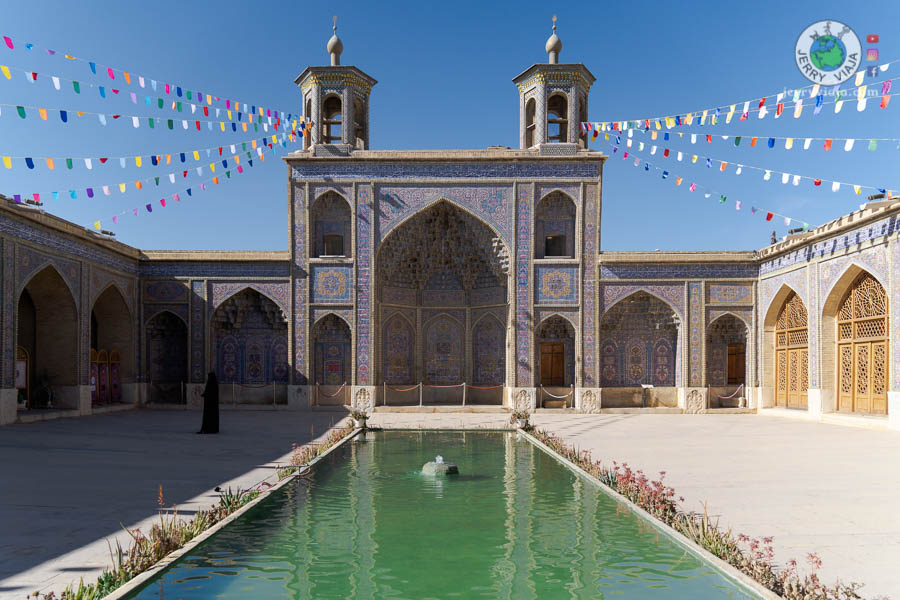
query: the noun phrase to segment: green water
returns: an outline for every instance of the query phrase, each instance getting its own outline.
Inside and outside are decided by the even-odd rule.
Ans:
[[[744,591],[534,446],[509,432],[370,432],[337,450],[318,465],[311,480],[291,483],[193,551],[133,597],[178,599],[465,598],[543,599],[560,598],[655,598],[676,599],[749,598]],[[439,455],[459,465],[460,475],[437,480],[420,474],[421,465]]]

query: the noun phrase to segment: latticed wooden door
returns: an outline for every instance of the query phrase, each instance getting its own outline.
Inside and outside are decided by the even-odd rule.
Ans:
[[[839,309],[837,328],[838,392],[838,410],[842,411],[887,414],[888,367],[888,309],[887,296],[883,286],[868,273],[863,273],[852,285]]]
[[[808,371],[808,315],[803,301],[792,291],[787,298],[776,323],[775,334],[775,400],[776,406],[807,409]]]

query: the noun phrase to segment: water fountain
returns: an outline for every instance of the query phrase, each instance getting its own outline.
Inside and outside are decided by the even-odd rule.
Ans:
[[[427,462],[422,468],[422,473],[426,475],[444,476],[454,474],[459,474],[458,468],[456,464],[447,462],[444,462],[443,457],[437,454],[434,461]]]

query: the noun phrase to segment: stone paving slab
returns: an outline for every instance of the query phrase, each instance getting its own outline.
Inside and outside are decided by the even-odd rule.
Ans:
[[[157,518],[157,491],[162,484],[166,505],[177,504],[179,513],[185,516],[218,502],[215,486],[248,488],[272,474],[274,464],[286,464],[293,442],[303,443],[325,434],[332,423],[340,421],[343,414],[246,411],[222,411],[219,435],[197,435],[201,414],[194,411],[136,410],[104,415],[0,427],[0,462],[3,466],[0,493],[0,598],[21,599],[34,590],[58,591],[77,579],[93,580],[109,562],[107,539],[128,541],[121,525],[147,530]]]

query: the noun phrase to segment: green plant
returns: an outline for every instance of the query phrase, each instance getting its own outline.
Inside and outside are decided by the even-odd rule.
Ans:
[[[356,410],[351,411],[350,416],[352,419],[357,420],[367,419],[368,415],[366,411],[362,410],[354,409]]]
[[[519,420],[528,421],[530,415],[529,411],[525,410],[521,410],[515,409],[517,410],[513,410],[510,416],[510,422],[514,423]]]

